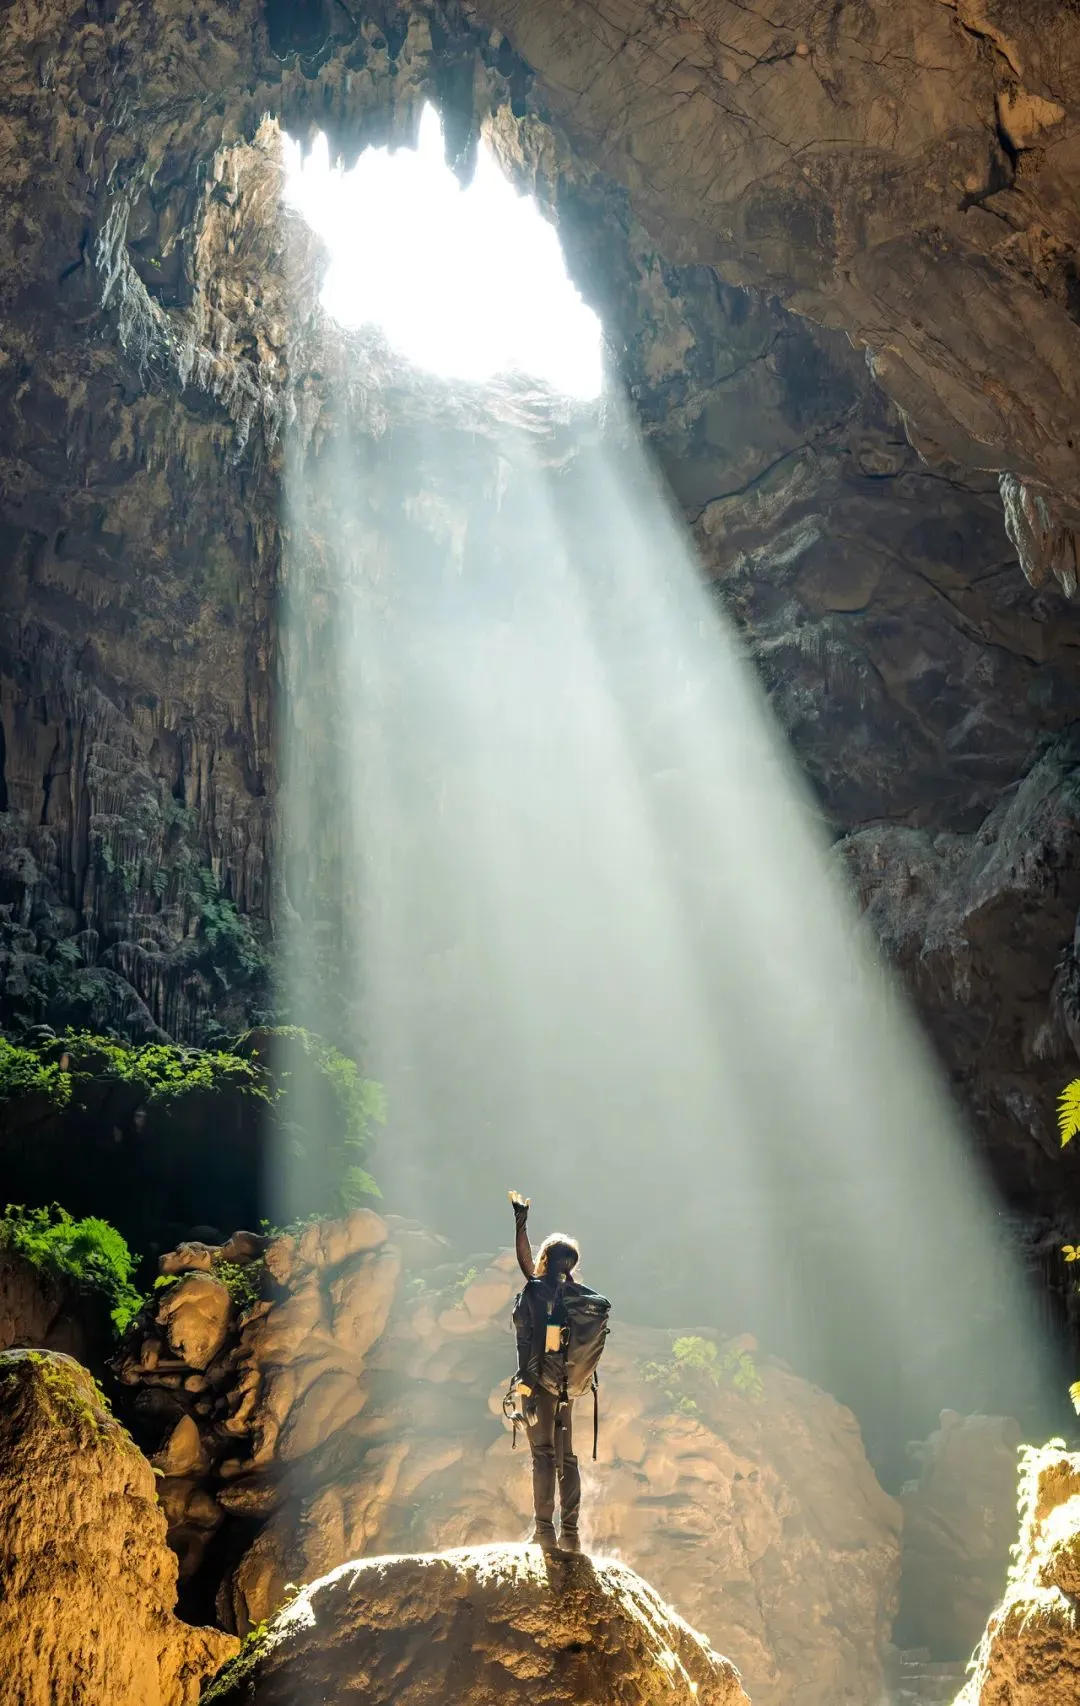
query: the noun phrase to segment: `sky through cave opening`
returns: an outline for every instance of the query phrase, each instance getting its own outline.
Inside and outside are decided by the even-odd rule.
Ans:
[[[520,195],[506,177],[488,144],[482,142],[472,182],[464,188],[445,161],[441,118],[430,103],[423,108],[416,149],[367,148],[349,171],[332,164],[326,136],[320,135],[307,155],[296,140],[285,136],[286,200],[325,242],[331,256],[321,298],[324,307],[343,327],[378,327],[395,350],[418,367],[447,379],[477,383],[516,373],[547,384],[556,393],[583,400],[598,396],[603,382],[602,325],[569,278],[557,233],[531,196]]]

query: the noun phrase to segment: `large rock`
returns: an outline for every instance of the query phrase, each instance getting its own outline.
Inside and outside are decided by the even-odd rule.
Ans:
[[[1028,1453],[1021,1478],[1021,1521],[1017,1555],[1003,1600],[990,1616],[970,1679],[956,1701],[956,1706],[1072,1706],[1080,1696],[1080,1633],[1075,1607],[1080,1588],[1080,1455],[1065,1453],[1057,1441]]]
[[[161,1333],[150,1306],[126,1344],[119,1368],[144,1414],[161,1425],[162,1497],[186,1576],[210,1569],[205,1542],[225,1523],[239,1536],[263,1524],[220,1589],[218,1604],[224,1622],[244,1634],[277,1612],[293,1582],[312,1581],[354,1557],[421,1552],[525,1538],[532,1513],[528,1452],[512,1453],[499,1406],[515,1353],[508,1318],[515,1263],[509,1250],[399,1284],[399,1262],[381,1221],[367,1213],[309,1226],[299,1238],[279,1238],[253,1259],[265,1267],[263,1302],[233,1313],[220,1355],[204,1371],[155,1358]],[[670,1333],[619,1324],[604,1358],[599,1461],[591,1466],[588,1406],[579,1406],[578,1448],[585,1470],[584,1542],[595,1555],[615,1554],[645,1575],[739,1666],[758,1706],[830,1706],[840,1688],[857,1699],[874,1697],[898,1590],[900,1512],[875,1480],[851,1412],[746,1340],[718,1341],[718,1365],[732,1372],[681,1387]],[[168,1270],[205,1260],[200,1247],[162,1258]]]
[[[77,1356],[83,1356],[91,1335],[80,1314],[72,1289],[14,1252],[0,1249],[0,1352],[19,1347],[44,1347]]]
[[[301,1699],[343,1706],[362,1695],[366,1706],[390,1706],[407,1699],[411,1706],[490,1706],[519,1692],[540,1706],[615,1700],[627,1706],[747,1706],[738,1672],[630,1570],[618,1564],[593,1565],[587,1558],[546,1562],[538,1548],[501,1547],[350,1562],[302,1591],[259,1640],[220,1676],[206,1697],[206,1706],[295,1706]]]
[[[942,1412],[940,1428],[918,1448],[919,1476],[900,1495],[904,1513],[901,1597],[896,1641],[905,1648],[927,1648],[935,1660],[967,1657],[975,1647],[989,1611],[999,1598],[1007,1576],[1015,1528],[1017,1453],[1021,1438],[1020,1424],[1010,1418]]]
[[[176,1561],[166,1544],[166,1519],[156,1504],[154,1472],[107,1409],[89,1374],[68,1356],[16,1350],[0,1356],[0,1670],[4,1700],[22,1706],[194,1706],[202,1683],[237,1649],[235,1638],[216,1630],[192,1628],[175,1618]]]

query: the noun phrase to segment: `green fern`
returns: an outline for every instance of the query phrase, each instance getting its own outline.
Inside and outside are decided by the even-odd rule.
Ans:
[[[1058,1123],[1062,1146],[1067,1145],[1080,1130],[1080,1077],[1067,1084],[1061,1093],[1058,1104]]]

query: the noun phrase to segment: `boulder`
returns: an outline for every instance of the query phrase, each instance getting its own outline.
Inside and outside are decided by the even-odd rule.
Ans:
[[[231,1307],[229,1294],[224,1285],[209,1273],[192,1271],[185,1274],[163,1294],[157,1317],[159,1324],[164,1327],[169,1346],[176,1357],[189,1368],[200,1371],[207,1368],[222,1348],[228,1328]]]
[[[178,1565],[166,1542],[166,1520],[156,1501],[153,1469],[109,1412],[89,1373],[67,1355],[14,1350],[0,1356],[0,1663],[4,1700],[24,1706],[194,1706],[202,1684],[237,1650],[237,1640],[216,1630],[192,1628],[173,1616]]]
[[[926,1648],[933,1659],[967,1658],[977,1643],[989,1613],[1004,1589],[1015,1529],[1017,1453],[1022,1438],[1019,1422],[1007,1417],[967,1416],[944,1410],[939,1429],[916,1449],[921,1474],[901,1492],[904,1518],[901,1603],[896,1638],[903,1648]]]
[[[406,1699],[412,1706],[487,1706],[520,1690],[539,1706],[577,1706],[584,1701],[615,1701],[630,1706],[746,1706],[738,1672],[628,1568],[614,1563],[595,1565],[586,1558],[546,1560],[537,1547],[492,1546],[473,1550],[348,1562],[304,1590],[211,1686],[205,1706],[293,1706],[307,1700],[342,1706],[362,1696],[366,1706],[388,1706]]]
[[[1075,1609],[1080,1588],[1080,1454],[1068,1454],[1058,1441],[1024,1453],[1020,1491],[1020,1539],[1004,1598],[988,1620],[971,1677],[957,1699],[956,1706],[1073,1706],[1080,1697],[1080,1630]]]

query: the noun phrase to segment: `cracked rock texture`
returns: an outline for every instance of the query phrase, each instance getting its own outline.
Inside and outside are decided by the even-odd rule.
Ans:
[[[141,1432],[163,1476],[158,1487],[192,1604],[208,1605],[225,1559],[247,1548],[221,1584],[216,1603],[221,1620],[245,1633],[281,1607],[288,1583],[308,1581],[356,1557],[516,1540],[530,1531],[531,1497],[527,1451],[513,1455],[500,1404],[515,1356],[508,1315],[518,1282],[510,1250],[461,1274],[423,1229],[360,1212],[272,1241],[259,1256],[254,1240],[244,1268],[263,1292],[260,1301],[230,1310],[225,1337],[209,1362],[203,1363],[205,1301],[221,1252],[189,1244],[163,1259],[168,1272],[190,1275],[160,1294],[129,1334],[117,1367],[134,1396]],[[578,1406],[577,1449],[586,1475],[582,1538],[597,1557],[616,1552],[735,1661],[760,1706],[831,1706],[837,1698],[872,1699],[881,1685],[881,1657],[897,1602],[900,1510],[874,1479],[852,1414],[745,1339],[721,1342],[720,1350],[748,1356],[761,1381],[760,1395],[723,1380],[669,1393],[673,1334],[618,1323],[603,1363],[599,1463],[589,1461],[590,1407]],[[185,1347],[199,1341],[198,1361],[185,1361]]]
[[[0,1356],[0,1655],[4,1700],[21,1706],[195,1706],[202,1684],[238,1649],[235,1638],[214,1629],[195,1629],[175,1617],[176,1560],[166,1544],[166,1524],[156,1501],[154,1474],[123,1428],[109,1415],[87,1371],[67,1355],[12,1351]]]
[[[956,1706],[1067,1706],[1080,1692],[1080,1632],[1077,1627],[1076,1597],[1080,1587],[1080,1457],[1064,1453],[1059,1441],[1027,1453],[1020,1484],[1020,1533],[1016,1556],[1002,1601],[988,1621],[971,1677],[957,1699]]]
[[[774,292],[792,308],[865,344],[876,377],[910,419],[918,443],[970,467],[1003,471],[1057,496],[1074,526],[1080,512],[1076,252],[1080,223],[1080,15],[1057,0],[911,0],[892,6],[852,0],[825,9],[809,0],[682,0],[678,3],[491,0],[482,7],[534,69],[544,98],[601,167],[626,186],[638,213],[672,261],[714,264],[726,279]],[[1075,588],[1075,554],[1058,571]]]
[[[303,1590],[271,1625],[263,1642],[224,1672],[206,1696],[218,1706],[249,1701],[254,1706],[292,1706],[297,1699],[316,1698],[330,1706],[355,1699],[359,1682],[370,1706],[388,1706],[403,1699],[434,1706],[450,1697],[463,1706],[486,1706],[519,1689],[546,1706],[612,1699],[635,1706],[743,1706],[747,1699],[735,1667],[665,1604],[648,1584],[623,1565],[584,1558],[545,1561],[538,1549],[503,1546],[348,1563]]]

